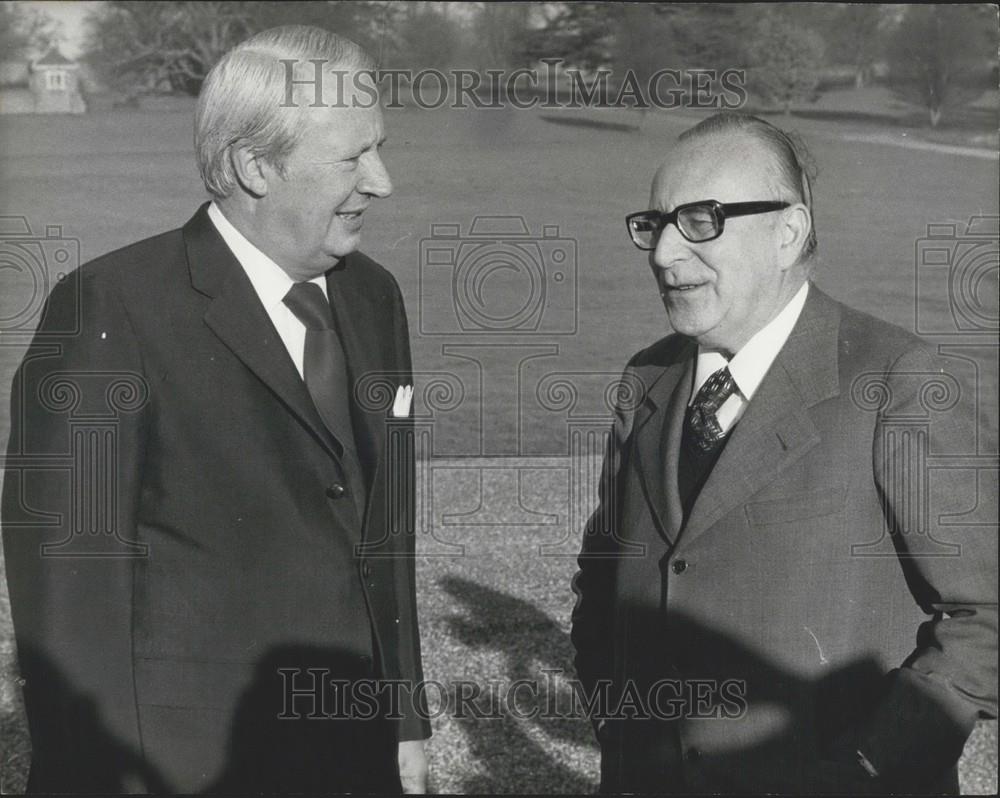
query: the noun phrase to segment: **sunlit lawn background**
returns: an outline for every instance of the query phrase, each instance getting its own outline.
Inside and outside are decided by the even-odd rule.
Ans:
[[[420,537],[419,596],[427,678],[439,680],[545,680],[544,669],[572,671],[568,631],[574,561],[566,556],[540,556],[539,547],[560,555],[575,551],[579,510],[572,512],[567,464],[569,422],[589,413],[600,427],[601,387],[636,350],[668,330],[644,258],[626,239],[623,216],[646,207],[650,173],[674,135],[698,118],[690,113],[651,113],[644,119],[628,111],[423,111],[413,108],[389,112],[386,157],[396,192],[366,214],[364,249],[396,274],[408,303],[418,386],[443,373],[462,393],[437,409],[432,448],[432,529]],[[962,233],[971,216],[997,214],[998,159],[887,144],[920,138],[879,115],[892,108],[884,96],[869,91],[832,93],[818,113],[775,120],[801,131],[820,165],[815,214],[822,258],[815,279],[837,299],[913,330],[919,286],[927,286],[921,312],[935,331],[952,327],[947,290],[917,275],[915,252],[929,224],[954,223]],[[25,216],[38,237],[55,224],[64,237],[79,239],[84,261],[132,241],[183,224],[204,198],[191,153],[191,107],[123,112],[77,117],[0,117],[0,215]],[[466,237],[475,215],[520,217],[536,238],[545,229],[577,256],[560,282],[547,284],[547,301],[572,310],[555,330],[429,335],[426,326],[454,311],[454,293],[421,280],[421,241],[442,244],[431,225],[452,224]],[[585,721],[455,719],[442,716],[430,745],[433,788],[442,791],[580,792],[596,787],[598,757]],[[4,588],[0,590],[0,766],[7,792],[21,789],[28,762]],[[962,762],[966,791],[996,791],[996,725],[980,727]],[[995,334],[974,355],[980,359],[981,451],[996,453],[997,380]],[[495,272],[486,286],[492,307],[510,316],[527,300],[525,272]],[[7,439],[9,382],[24,342],[0,334],[0,442]],[[0,320],[24,306],[29,286],[20,274],[0,270]],[[540,389],[554,373],[569,374],[581,394],[573,412]],[[971,301],[996,320],[996,260]],[[980,113],[986,143],[996,131],[995,94]],[[510,241],[494,247],[494,258],[515,266]],[[945,144],[970,143],[966,132],[937,135]]]

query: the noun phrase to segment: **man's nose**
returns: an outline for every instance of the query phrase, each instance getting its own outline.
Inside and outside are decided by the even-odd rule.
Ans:
[[[386,167],[380,156],[377,152],[371,152],[370,157],[362,159],[362,173],[358,185],[358,192],[379,198],[388,197],[392,192],[393,186]]]
[[[675,224],[671,223],[666,225],[662,231],[652,254],[652,261],[655,266],[666,269],[676,260],[679,254],[686,250],[688,243]]]

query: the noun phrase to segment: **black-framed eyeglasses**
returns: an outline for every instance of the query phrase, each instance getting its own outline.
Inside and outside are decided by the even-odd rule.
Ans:
[[[724,231],[726,218],[766,213],[790,207],[791,203],[783,201],[764,201],[729,203],[723,204],[713,199],[678,205],[674,210],[668,213],[657,210],[642,211],[628,215],[626,221],[630,237],[637,248],[648,251],[655,249],[662,233],[668,224],[674,223],[683,237],[693,243],[703,243],[718,238]]]

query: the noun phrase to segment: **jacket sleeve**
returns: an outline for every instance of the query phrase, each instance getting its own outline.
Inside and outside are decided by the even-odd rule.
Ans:
[[[405,506],[401,508],[403,519],[397,541],[398,550],[394,562],[395,593],[399,617],[399,636],[398,640],[399,672],[406,683],[401,704],[402,718],[399,723],[398,741],[422,740],[431,737],[430,723],[422,688],[423,676],[417,609],[415,562],[416,509],[415,504],[416,467],[414,446],[410,446],[400,455],[405,459],[399,465],[400,473],[412,488],[404,492],[403,499]],[[403,384],[413,384],[409,330],[404,304],[398,285],[393,280],[394,300],[394,332],[401,370],[405,373]]]
[[[890,789],[919,789],[955,765],[977,718],[996,718],[997,699],[997,468],[981,458],[974,392],[947,373],[946,361],[921,347],[903,354],[888,373],[886,402],[876,427],[873,451],[874,472],[892,540],[915,599],[929,618],[915,630],[915,649],[889,676],[886,694],[862,731],[858,746]],[[920,431],[906,424],[915,419],[926,419],[926,446],[920,442]],[[927,456],[946,466],[928,469]]]
[[[576,651],[574,665],[582,688],[589,697],[602,697],[599,683],[612,681],[614,657],[614,596],[619,534],[625,451],[631,428],[632,410],[618,405],[608,438],[598,488],[598,505],[583,530],[583,540],[578,562],[579,568],[571,583],[576,599],[571,621],[571,639]],[[623,383],[635,385],[630,363],[623,377]],[[604,709],[599,702],[594,705],[598,715]]]
[[[5,567],[33,753],[30,787],[34,790],[116,792],[142,767],[137,759],[140,748],[132,669],[131,611],[133,562],[144,553],[135,540],[135,521],[143,453],[143,428],[148,394],[134,334],[121,303],[108,284],[99,285],[92,274],[77,271],[60,282],[49,297],[38,330],[13,381],[10,437],[2,503]]]

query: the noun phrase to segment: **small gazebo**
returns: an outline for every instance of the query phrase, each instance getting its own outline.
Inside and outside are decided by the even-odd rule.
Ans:
[[[35,98],[35,113],[85,113],[86,106],[79,89],[79,65],[62,54],[57,45],[53,45],[44,55],[32,64],[31,88]]]

